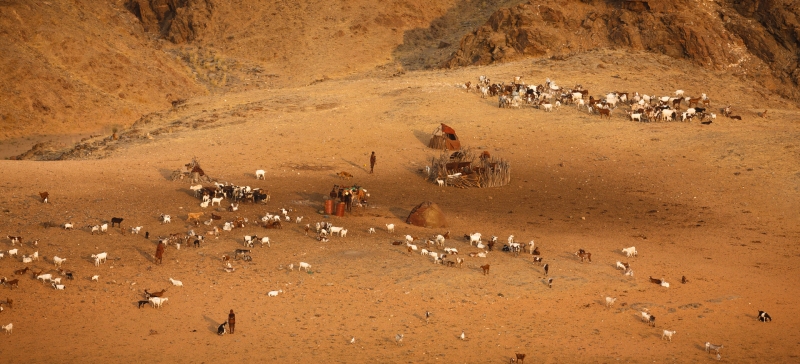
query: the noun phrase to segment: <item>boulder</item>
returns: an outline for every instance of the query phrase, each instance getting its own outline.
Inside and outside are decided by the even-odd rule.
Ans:
[[[445,215],[436,203],[430,202],[424,202],[413,208],[406,221],[406,223],[427,228],[442,228],[447,226]]]

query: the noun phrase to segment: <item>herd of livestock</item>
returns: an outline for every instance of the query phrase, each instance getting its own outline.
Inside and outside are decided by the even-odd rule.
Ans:
[[[516,77],[511,83],[493,83],[485,76],[480,76],[475,86],[482,98],[497,97],[499,108],[516,108],[529,107],[551,112],[565,106],[571,105],[582,111],[608,118],[619,108],[623,109],[626,117],[633,121],[641,122],[662,121],[678,121],[687,122],[697,118],[702,124],[710,124],[718,117],[710,108],[711,101],[705,92],[695,97],[687,96],[684,90],[676,90],[674,95],[662,96],[614,91],[598,97],[589,94],[589,91],[578,84],[571,88],[560,87],[548,78],[543,85],[524,84],[521,77]],[[731,105],[719,110],[723,115],[732,119],[741,120],[741,116],[732,114]],[[473,84],[469,81],[464,84],[468,91],[472,90]]]

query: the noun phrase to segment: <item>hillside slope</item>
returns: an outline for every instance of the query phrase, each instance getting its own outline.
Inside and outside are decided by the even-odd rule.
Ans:
[[[492,15],[485,24],[463,38],[459,50],[443,64],[448,67],[489,64],[531,57],[563,57],[594,49],[613,48],[648,51],[688,60],[698,65],[717,70],[727,70],[741,77],[759,82],[767,89],[795,101],[800,100],[800,71],[798,65],[800,38],[800,10],[793,1],[749,1],[699,2],[683,0],[668,2],[649,2],[646,9],[634,6],[642,3],[619,1],[589,1],[579,2],[547,1],[533,1],[514,7],[501,9]]]

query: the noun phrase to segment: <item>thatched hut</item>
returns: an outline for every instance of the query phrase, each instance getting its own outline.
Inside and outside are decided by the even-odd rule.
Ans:
[[[459,141],[454,129],[441,122],[441,126],[437,127],[432,134],[428,145],[430,148],[444,150],[457,150],[461,149],[460,141]]]
[[[439,179],[446,185],[462,188],[475,187],[479,188],[504,186],[510,182],[510,164],[505,160],[493,157],[486,151],[477,156],[470,148],[450,153],[445,151],[438,157],[433,157],[427,169],[428,173],[428,180],[436,184]]]

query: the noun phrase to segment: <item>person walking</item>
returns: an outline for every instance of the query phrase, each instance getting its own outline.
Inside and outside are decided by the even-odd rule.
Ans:
[[[370,174],[372,174],[374,170],[374,166],[376,163],[376,156],[374,151],[373,151],[370,157]]]
[[[235,315],[233,310],[231,308],[228,318],[228,329],[230,334],[234,334],[235,326]]]

